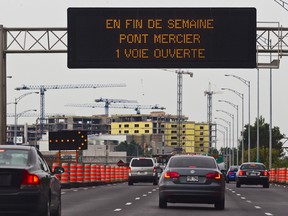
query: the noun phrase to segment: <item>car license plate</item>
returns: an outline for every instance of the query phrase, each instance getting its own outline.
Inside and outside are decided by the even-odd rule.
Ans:
[[[187,182],[198,182],[198,176],[187,176]]]
[[[147,175],[147,172],[140,172],[139,170],[138,175]]]

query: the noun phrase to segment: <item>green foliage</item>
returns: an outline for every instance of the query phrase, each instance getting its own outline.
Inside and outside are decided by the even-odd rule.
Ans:
[[[123,142],[122,142],[117,146],[115,147],[115,151],[122,151],[127,152],[127,156],[143,156],[144,153],[143,148],[134,141],[130,142],[132,143],[127,143],[127,141]]]

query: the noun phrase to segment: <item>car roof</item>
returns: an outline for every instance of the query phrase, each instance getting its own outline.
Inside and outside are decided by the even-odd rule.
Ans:
[[[0,149],[17,149],[21,150],[19,149],[26,150],[31,150],[31,148],[35,148],[33,146],[29,146],[17,145],[0,145]]]
[[[214,160],[214,157],[205,155],[196,155],[182,154],[183,155],[180,154],[178,155],[174,155],[171,157],[194,157],[198,158],[196,157],[201,158],[213,158]]]
[[[241,164],[241,166],[247,164],[254,164],[265,165],[263,163],[257,162],[245,162]]]

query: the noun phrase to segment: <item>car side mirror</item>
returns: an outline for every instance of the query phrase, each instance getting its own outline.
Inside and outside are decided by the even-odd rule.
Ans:
[[[54,170],[53,174],[61,174],[65,172],[64,168],[60,167],[55,167]]]

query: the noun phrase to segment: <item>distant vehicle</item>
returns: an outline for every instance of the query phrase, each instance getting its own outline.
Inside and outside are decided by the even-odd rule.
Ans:
[[[51,215],[56,216],[61,216],[61,186],[59,181],[54,174],[60,174],[64,172],[63,168],[58,167],[52,172],[41,153],[34,147],[30,146],[8,145],[0,145],[0,215],[5,214],[6,215],[14,214],[42,216],[47,216]]]
[[[237,173],[236,174],[236,187],[240,188],[242,184],[249,185],[263,185],[264,188],[269,188],[269,173],[264,164],[262,163],[261,163],[252,162],[242,163]]]
[[[223,210],[225,207],[225,176],[221,172],[214,158],[209,156],[193,155],[176,155],[171,157],[159,181],[159,208],[166,208],[168,203],[197,203],[214,204],[216,209]]]
[[[133,185],[134,183],[143,182],[152,182],[154,186],[158,184],[158,177],[156,164],[153,158],[145,157],[139,157],[137,158],[132,158],[129,165],[128,181],[128,185]]]
[[[229,183],[231,181],[235,181],[236,179],[236,174],[238,170],[238,166],[230,166],[227,172],[226,177],[226,183]]]

